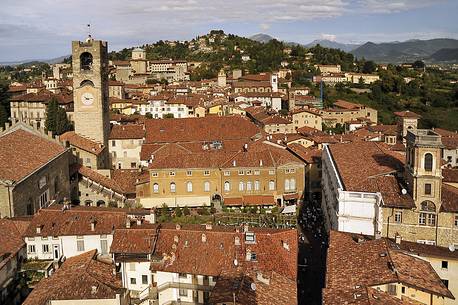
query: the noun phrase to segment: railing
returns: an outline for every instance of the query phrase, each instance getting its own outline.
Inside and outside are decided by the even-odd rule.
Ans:
[[[167,282],[157,287],[157,292],[159,292],[170,288],[185,289],[195,290],[204,291],[211,291],[213,287],[211,286],[202,285],[189,283],[177,282]]]

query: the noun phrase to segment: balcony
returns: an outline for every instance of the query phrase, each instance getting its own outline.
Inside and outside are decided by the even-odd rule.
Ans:
[[[411,143],[415,145],[424,146],[437,146],[442,147],[443,145],[442,146],[441,136],[432,130],[426,129],[418,129],[416,130],[408,130],[406,137],[407,141],[407,142]]]

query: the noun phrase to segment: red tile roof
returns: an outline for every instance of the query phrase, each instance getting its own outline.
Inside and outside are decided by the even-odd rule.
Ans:
[[[211,117],[195,118],[167,119],[150,119],[145,122],[146,128],[146,143],[168,143],[179,142],[202,141],[208,141],[238,139],[249,139],[259,133],[259,128],[252,123],[249,119],[239,116],[226,116],[222,117],[212,116]]]
[[[83,207],[76,206],[66,210],[63,209],[63,205],[53,205],[48,208],[39,210],[39,212],[33,216],[29,226],[24,235],[32,237],[35,236],[58,236],[81,235],[89,235],[112,234],[113,230],[117,228],[121,228],[125,227],[126,221],[126,211],[122,209],[108,208],[102,209],[98,207]],[[95,222],[94,230],[91,230],[91,222]],[[37,233],[37,227],[40,227],[40,233]]]
[[[343,109],[352,110],[356,110],[361,108],[365,106],[359,104],[353,103],[343,100],[337,100],[334,102],[334,106]]]
[[[145,129],[143,124],[128,124],[126,125],[113,125],[111,129],[110,135],[109,139],[143,139],[145,136]]]
[[[61,137],[58,138],[62,141],[67,141],[71,145],[95,155],[99,155],[105,149],[104,145],[103,145],[92,140],[84,137],[78,134],[73,131],[69,131],[59,136]]]
[[[35,287],[24,302],[23,305],[44,305],[53,300],[79,300],[116,299],[117,295],[125,293],[126,289],[122,287],[121,279],[112,274],[114,266],[97,260],[96,255],[97,251],[93,250],[74,257],[68,258],[57,271],[47,278],[42,279]]]
[[[136,193],[135,185],[138,178],[142,173],[137,170],[119,170],[121,169],[110,170],[111,178],[104,175],[98,172],[87,167],[81,165],[77,165],[77,170],[79,174],[101,185],[106,188],[110,189],[120,194],[127,195]]]
[[[394,116],[395,115],[402,118],[404,117],[413,118],[420,118],[421,116],[415,113],[408,110],[406,111],[394,112]]]
[[[22,129],[19,129],[0,136],[0,179],[11,180],[18,182],[34,172],[52,160],[66,151],[64,147],[56,142],[50,140]]]
[[[19,229],[15,221],[11,219],[4,218],[0,220],[0,229],[2,233],[0,236],[0,271],[6,263],[19,252],[21,248],[25,247],[25,243],[22,237],[22,233],[19,226]]]
[[[443,182],[455,183],[458,183],[458,169],[452,169],[444,168],[443,170],[442,168]]]
[[[152,254],[153,250],[154,242],[154,238],[157,236],[156,231],[159,225],[155,225],[148,228],[135,227],[128,229],[119,229],[115,230],[113,237],[113,241],[111,245],[110,252],[114,254],[118,253],[127,254]]]
[[[440,210],[441,212],[445,212],[458,213],[458,188],[452,186],[445,183],[443,183],[442,186],[441,199],[442,201]]]
[[[338,291],[355,289],[355,287],[369,287],[391,283],[400,283],[435,295],[449,298],[453,298],[451,292],[446,288],[437,274],[428,262],[405,253],[397,248],[393,243],[388,240],[383,238],[374,240],[366,237],[353,234],[335,231],[331,231],[326,266],[326,278],[325,291]],[[325,304],[335,304],[332,301]]]

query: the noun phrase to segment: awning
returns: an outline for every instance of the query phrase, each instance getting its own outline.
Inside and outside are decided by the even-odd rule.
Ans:
[[[291,194],[284,194],[283,197],[284,200],[290,200],[297,199],[299,198],[299,194],[297,193],[293,193]]]
[[[224,205],[229,206],[252,206],[271,205],[275,205],[276,203],[274,197],[275,196],[267,195],[247,195],[240,197],[224,198]]]
[[[281,213],[284,214],[295,214],[296,212],[296,205],[291,205],[289,206],[285,206]]]

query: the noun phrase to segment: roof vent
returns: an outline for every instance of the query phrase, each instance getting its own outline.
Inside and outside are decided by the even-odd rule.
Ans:
[[[184,244],[184,247],[189,247],[189,242],[187,239]]]
[[[179,239],[179,238],[176,234],[174,237],[174,243],[178,243]]]
[[[378,255],[381,257],[386,257],[387,255],[387,253],[385,252],[383,252]]]
[[[407,194],[407,190],[403,188],[401,191],[402,194],[405,195]]]
[[[402,240],[401,236],[402,235],[400,235],[397,233],[396,232],[395,239],[395,243],[399,245],[399,243],[400,245]]]
[[[256,291],[256,284],[255,283],[251,283],[250,288],[254,291]]]
[[[356,293],[355,292],[354,297],[355,300],[361,298],[362,294],[360,293]]]
[[[95,286],[91,286],[91,292],[92,294],[96,294],[98,289],[97,288],[99,287]]]
[[[238,266],[238,260],[236,259],[235,258],[233,262],[234,266]]]
[[[176,230],[180,230],[181,229],[181,225],[180,224],[176,224]]]

